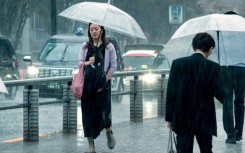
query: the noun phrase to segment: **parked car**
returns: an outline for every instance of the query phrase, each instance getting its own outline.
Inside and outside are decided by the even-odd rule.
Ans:
[[[44,46],[41,50],[37,61],[32,63],[31,57],[24,57],[24,61],[31,62],[27,69],[26,78],[40,78],[60,76],[64,76],[73,75],[78,69],[78,57],[82,42],[87,42],[89,37],[82,35],[79,36],[75,35],[55,35],[48,39]],[[46,85],[41,85],[35,88],[39,88],[39,96],[47,98],[57,98],[59,99],[63,97],[63,89],[61,84],[57,83],[50,83]],[[107,37],[108,41],[112,43],[115,47],[117,53],[118,59],[118,71],[123,70],[123,63],[120,50],[118,45],[116,39],[111,37]],[[112,79],[112,91],[114,92],[122,90],[123,86],[123,78],[118,77]],[[113,96],[114,99],[120,100],[121,96]]]
[[[149,44],[135,44],[133,45],[127,45],[125,48],[125,52],[123,55],[124,67],[124,71],[128,71],[145,70],[164,69],[169,69],[170,67],[166,56],[162,54],[164,47],[164,45]],[[148,87],[152,84],[156,83],[157,79],[158,76],[150,73],[140,77],[144,82],[144,86]],[[124,79],[124,84],[128,84],[130,83],[128,81],[132,78],[128,78],[128,77]]]
[[[11,39],[5,36],[1,35],[0,36],[0,77],[1,77],[3,81],[15,80],[19,80],[18,62],[16,57],[15,50],[12,43]],[[17,87],[15,86],[11,86],[13,87],[7,87],[8,93],[9,94],[5,94],[5,98],[8,99],[13,99],[16,97]]]

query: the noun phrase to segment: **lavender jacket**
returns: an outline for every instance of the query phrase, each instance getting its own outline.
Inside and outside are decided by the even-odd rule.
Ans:
[[[110,43],[106,46],[105,50],[104,65],[104,70],[107,74],[109,72],[113,74],[116,71],[117,67],[117,60],[116,62],[117,57],[115,49],[112,43]],[[80,50],[79,57],[79,65],[83,62],[85,62],[87,53],[88,52],[88,48],[85,46],[87,46],[87,42],[83,42],[85,43],[82,43],[81,52]]]

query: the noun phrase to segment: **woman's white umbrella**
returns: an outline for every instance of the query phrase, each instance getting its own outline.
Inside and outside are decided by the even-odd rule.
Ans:
[[[171,61],[176,58],[185,56],[194,53],[190,51],[191,49],[191,45],[192,39],[196,33],[203,32],[207,32],[211,34],[215,37],[216,41],[216,47],[214,53],[211,57],[211,59],[217,62],[221,65],[234,65],[242,63],[245,63],[245,42],[244,44],[245,36],[245,19],[239,15],[215,14],[211,14],[209,15],[203,16],[191,19],[182,24],[177,30],[166,45],[164,53],[169,57]]]
[[[66,9],[62,12],[59,15],[70,19],[86,23],[94,23],[102,25],[107,29],[137,38],[146,39],[146,38],[142,30],[136,21],[130,15],[116,7],[108,3],[90,2],[83,2],[74,5]]]

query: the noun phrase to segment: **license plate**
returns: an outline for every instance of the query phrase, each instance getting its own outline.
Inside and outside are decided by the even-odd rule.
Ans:
[[[61,85],[57,83],[51,83],[49,84],[48,84],[47,88],[50,89],[61,89]]]

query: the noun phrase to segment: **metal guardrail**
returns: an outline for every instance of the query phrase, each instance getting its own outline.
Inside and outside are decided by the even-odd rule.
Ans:
[[[5,110],[12,109],[23,108],[24,111],[23,116],[23,126],[24,124],[23,132],[23,136],[25,141],[39,141],[39,129],[38,110],[40,105],[45,105],[59,103],[63,103],[63,132],[68,133],[77,133],[77,101],[72,94],[71,89],[71,83],[74,76],[63,76],[61,77],[55,77],[32,79],[5,81],[4,82],[7,87],[16,86],[25,86],[25,90],[23,92],[23,104],[14,105],[12,106],[0,107],[0,110]],[[170,70],[153,70],[149,71],[140,71],[120,72],[116,72],[113,77],[121,77],[134,76],[134,80],[130,80],[130,90],[126,91],[113,93],[113,95],[123,95],[130,94],[130,121],[135,122],[143,122],[143,92],[147,92],[151,91],[153,92],[157,92],[158,110],[158,116],[163,117],[165,113],[165,102],[167,82],[166,74],[168,74]],[[65,85],[63,87],[63,99],[53,101],[41,102],[39,104],[39,94],[38,89],[33,89],[33,86],[39,84],[48,83],[50,82],[60,82]],[[159,77],[156,84],[157,88],[155,89],[143,89],[143,81],[138,79],[141,75],[147,74],[145,73],[160,74],[161,77]]]
[[[7,110],[12,109],[23,108],[28,107],[31,105],[29,104],[17,104],[19,105],[14,105],[10,106],[0,107],[0,110]]]

